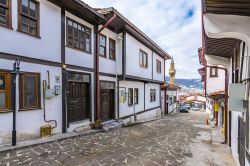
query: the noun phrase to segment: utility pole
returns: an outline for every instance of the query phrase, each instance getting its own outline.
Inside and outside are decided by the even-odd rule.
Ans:
[[[11,73],[13,77],[12,78],[12,101],[13,117],[13,121],[12,138],[12,146],[16,146],[16,79],[17,77],[20,73],[20,60],[19,62],[17,58],[13,64],[13,72]]]

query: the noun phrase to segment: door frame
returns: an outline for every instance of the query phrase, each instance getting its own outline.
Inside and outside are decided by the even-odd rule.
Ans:
[[[99,95],[101,96],[101,89],[102,90],[101,86],[101,82],[114,83],[114,89],[110,89],[108,90],[112,90],[114,94],[113,97],[114,102],[113,107],[113,111],[114,109],[113,114],[114,119],[116,119],[116,104],[118,104],[116,101],[116,88],[117,90],[116,85],[116,81],[102,80],[100,80],[100,89],[99,93],[100,93]],[[101,113],[101,109],[100,107],[100,111]],[[100,101],[101,103],[101,98]],[[104,88],[103,90],[105,90]]]
[[[89,77],[88,88],[89,88],[88,91],[89,102],[87,103],[89,107],[89,121],[92,122],[92,113],[93,115],[92,110],[92,90],[91,92],[92,86],[92,80],[91,73],[89,73],[82,71],[78,71],[66,70],[67,72],[67,76],[66,91],[66,97],[65,95],[66,101],[66,113],[67,115],[66,120],[67,128],[69,128],[70,123],[73,124],[71,123],[73,122],[69,122],[69,113],[68,108],[67,104],[68,106],[67,93],[68,95],[67,91],[69,90],[68,88],[68,84],[69,80],[68,77],[69,73],[80,74],[84,75],[88,75]],[[77,121],[80,122],[82,121]],[[86,120],[88,120],[87,118]],[[77,123],[76,121],[75,123]]]

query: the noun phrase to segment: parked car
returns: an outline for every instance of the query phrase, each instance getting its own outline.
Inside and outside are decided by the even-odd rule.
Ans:
[[[188,113],[190,109],[190,105],[188,104],[183,104],[185,105],[181,105],[180,108],[180,112],[187,113]]]

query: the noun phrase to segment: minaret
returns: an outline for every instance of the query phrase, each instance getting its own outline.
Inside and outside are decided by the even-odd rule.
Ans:
[[[172,58],[169,71],[170,79],[170,80],[169,84],[174,85],[175,83],[175,76],[176,72],[174,64],[174,61],[173,56]]]

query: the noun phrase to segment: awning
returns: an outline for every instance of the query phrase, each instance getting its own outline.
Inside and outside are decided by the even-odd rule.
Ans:
[[[221,39],[209,38],[206,34],[205,39],[205,54],[206,54],[223,57],[228,58],[232,57],[234,54],[234,49],[240,47],[241,40],[230,38],[223,38]]]
[[[224,99],[225,95],[225,91],[218,91],[220,92],[216,92],[208,94],[208,97],[214,100],[220,100]]]

